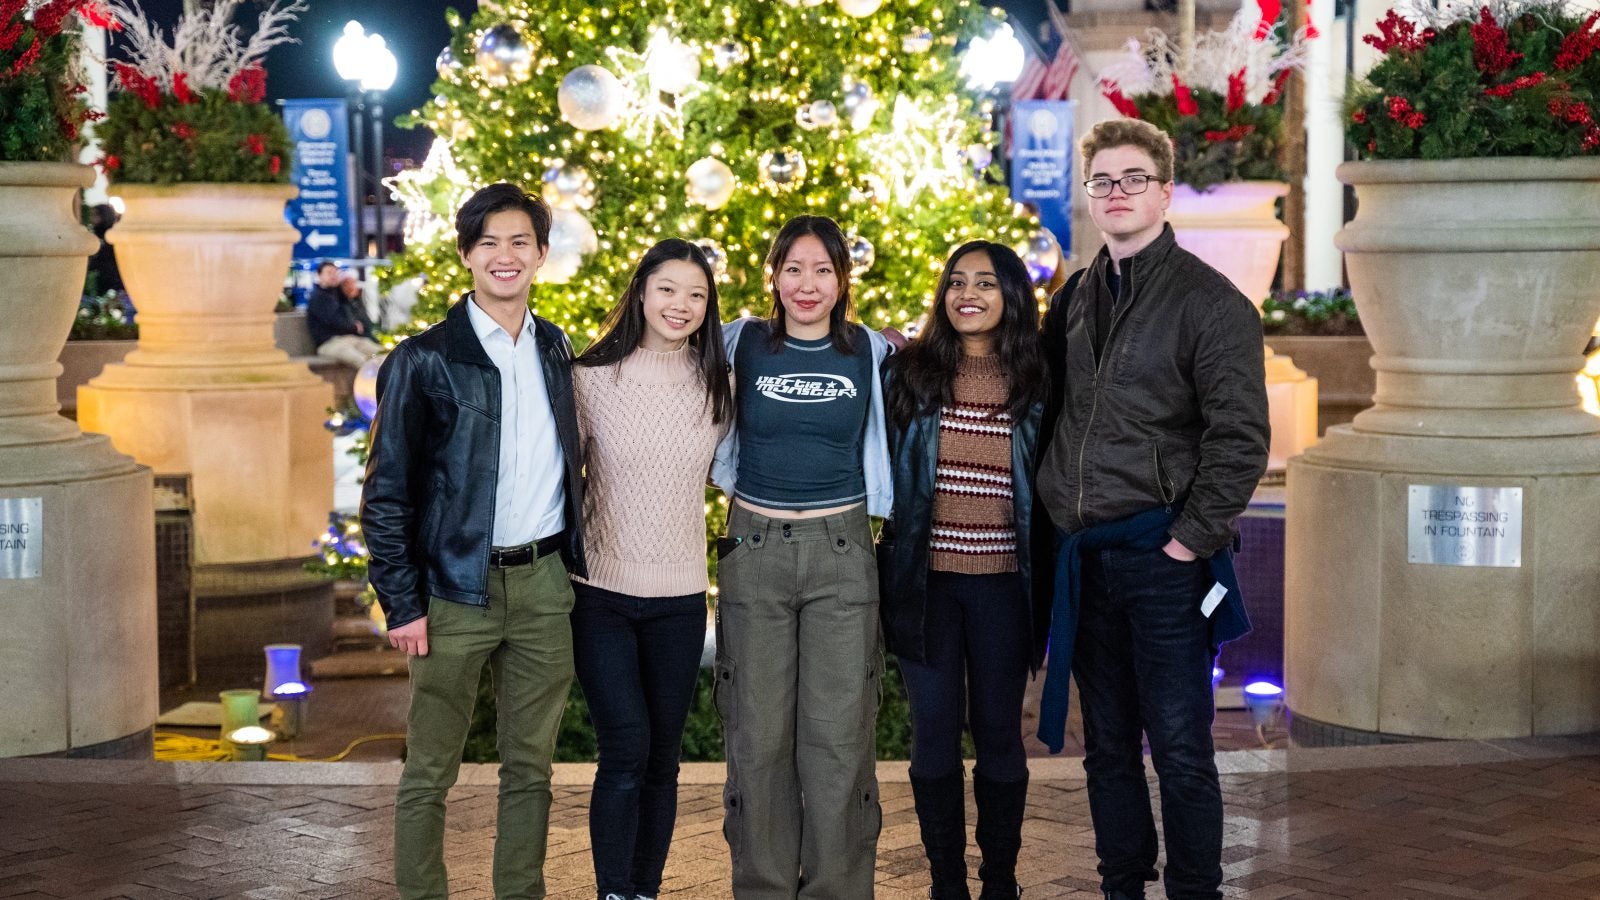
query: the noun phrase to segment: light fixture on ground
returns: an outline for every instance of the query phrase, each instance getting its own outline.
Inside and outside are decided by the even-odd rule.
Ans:
[[[232,734],[241,728],[258,726],[260,715],[259,704],[261,693],[255,689],[234,689],[220,692],[221,715],[219,737],[225,749],[232,751]]]
[[[264,690],[273,702],[272,724],[281,738],[292,739],[299,736],[304,726],[306,707],[312,688],[304,682],[300,670],[301,646],[296,644],[271,644],[264,647],[267,668]]]
[[[229,748],[232,761],[265,761],[268,746],[275,740],[274,732],[256,725],[250,725],[235,729],[227,733],[225,743]]]
[[[1282,687],[1264,680],[1259,680],[1245,684],[1244,695],[1246,706],[1250,712],[1254,724],[1259,732],[1272,722],[1282,709],[1284,701],[1284,692]]]

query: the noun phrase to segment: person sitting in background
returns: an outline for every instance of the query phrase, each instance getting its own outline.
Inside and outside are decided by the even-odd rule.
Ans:
[[[336,265],[326,260],[318,266],[316,287],[312,291],[307,304],[307,326],[318,356],[358,368],[383,349],[371,336],[373,329],[360,298],[360,286],[353,273],[342,277]]]

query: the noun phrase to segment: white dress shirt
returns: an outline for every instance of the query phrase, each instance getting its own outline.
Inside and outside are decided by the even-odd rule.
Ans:
[[[469,320],[487,355],[499,371],[501,382],[500,439],[492,543],[495,547],[516,547],[557,533],[564,529],[564,458],[538,352],[533,315],[526,312],[516,341],[472,300],[467,301]]]

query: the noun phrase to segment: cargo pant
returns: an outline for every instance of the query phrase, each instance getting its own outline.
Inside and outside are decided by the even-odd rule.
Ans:
[[[739,542],[720,559],[717,616],[716,702],[724,723],[728,772],[724,795],[724,830],[732,860],[732,887],[736,900],[862,900],[872,897],[881,813],[875,770],[875,725],[883,669],[875,560],[865,507],[815,519],[777,519],[755,514],[734,503],[724,544]]]
[[[428,605],[429,654],[410,658],[412,694],[407,733],[407,757],[396,798],[394,847],[396,883],[403,900],[444,900],[447,896],[444,842],[446,794],[456,780],[485,661],[490,661],[495,690],[500,780],[493,866],[494,894],[501,900],[541,900],[546,894],[543,872],[551,794],[550,783],[556,736],[574,673],[570,617],[575,597],[559,554],[551,553],[526,565],[489,571],[489,607],[479,608],[435,598]]]

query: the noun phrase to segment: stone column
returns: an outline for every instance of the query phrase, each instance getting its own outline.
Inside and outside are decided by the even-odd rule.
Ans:
[[[115,451],[104,436],[85,433],[59,414],[54,385],[62,367],[56,362],[76,312],[88,258],[98,243],[79,223],[79,192],[94,181],[92,168],[52,163],[0,163],[0,472],[0,606],[5,620],[0,642],[0,757],[38,754],[149,757],[158,703],[153,499],[150,470]]]
[[[1341,165],[1339,175],[1359,192],[1359,214],[1339,235],[1358,307],[1375,352],[1376,404],[1288,465],[1285,616],[1286,700],[1295,714],[1295,739],[1311,743],[1369,742],[1395,738],[1490,739],[1600,731],[1600,420],[1581,411],[1574,377],[1600,306],[1600,160],[1578,158],[1361,162]]]

